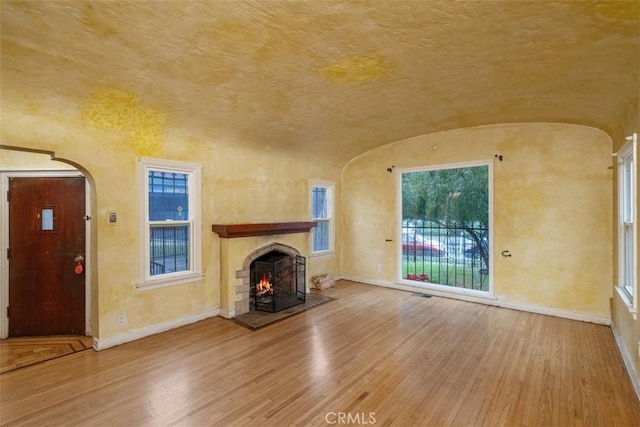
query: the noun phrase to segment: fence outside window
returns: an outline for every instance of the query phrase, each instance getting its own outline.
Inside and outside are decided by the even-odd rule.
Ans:
[[[482,291],[489,292],[488,239],[488,229],[481,227],[465,227],[453,225],[444,225],[431,221],[405,221],[402,230],[402,277],[407,280],[411,280]]]

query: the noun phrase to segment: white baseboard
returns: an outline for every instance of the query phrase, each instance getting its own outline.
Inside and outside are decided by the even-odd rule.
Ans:
[[[545,315],[557,317],[603,325],[607,326],[611,325],[611,317],[585,313],[577,312],[566,310],[536,306],[499,300],[496,300],[496,305],[505,308]]]
[[[637,397],[640,401],[640,380],[638,376],[638,373],[635,369],[631,355],[628,348],[627,348],[623,339],[616,327],[615,323],[611,322],[611,327],[616,343],[623,360],[626,369]]]
[[[228,309],[230,310],[225,309],[221,309],[219,313],[220,316],[223,317],[227,319],[231,319],[235,317],[236,317],[236,313],[234,309]]]
[[[522,311],[551,316],[605,325],[609,326],[612,322],[610,317],[559,309],[531,305],[501,300],[489,295],[485,296],[478,296],[477,292],[471,294],[448,292],[420,286],[414,286],[406,284],[355,277],[345,277],[343,279],[384,287],[412,292],[418,292],[436,296],[449,298],[495,306]]]
[[[185,317],[162,323],[152,325],[129,331],[123,334],[116,335],[105,339],[93,339],[93,348],[98,351],[118,345],[163,332],[193,323],[202,320],[219,315],[220,309],[214,309],[208,311]]]

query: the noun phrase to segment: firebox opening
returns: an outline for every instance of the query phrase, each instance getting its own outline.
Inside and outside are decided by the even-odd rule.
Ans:
[[[305,302],[306,294],[306,262],[303,256],[292,256],[279,251],[272,251],[261,256],[252,262],[250,266],[250,310],[276,312]]]

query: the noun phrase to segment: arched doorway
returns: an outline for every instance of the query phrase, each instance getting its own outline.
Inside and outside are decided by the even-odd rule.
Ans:
[[[91,335],[90,236],[90,184],[84,173],[73,166],[53,159],[51,154],[9,150],[2,148],[2,167],[0,171],[2,196],[2,253],[8,255],[2,258],[2,274],[0,299],[1,319],[0,337],[60,335]]]

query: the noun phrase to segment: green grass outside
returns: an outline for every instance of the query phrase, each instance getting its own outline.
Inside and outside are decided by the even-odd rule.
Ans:
[[[472,289],[484,291],[488,291],[488,276],[485,274],[480,274],[479,269],[457,265],[450,265],[443,261],[440,263],[435,263],[402,261],[402,277],[409,280],[413,280],[461,288]]]

